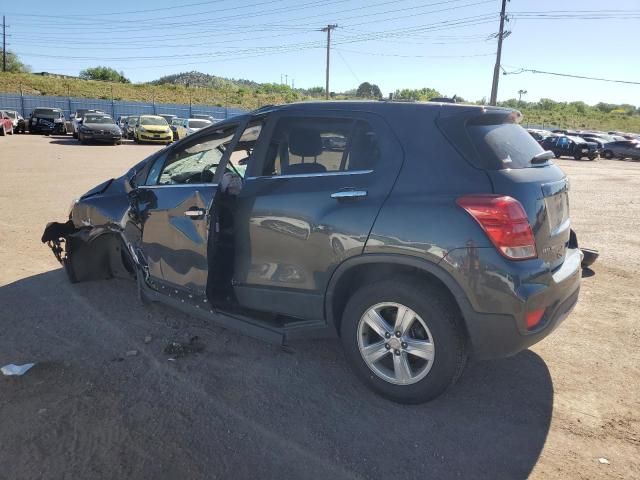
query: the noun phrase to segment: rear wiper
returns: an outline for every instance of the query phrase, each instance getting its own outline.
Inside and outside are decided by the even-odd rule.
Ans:
[[[555,156],[554,152],[550,151],[551,150],[546,150],[534,156],[531,160],[531,164],[539,164],[544,163],[549,160],[553,159]]]

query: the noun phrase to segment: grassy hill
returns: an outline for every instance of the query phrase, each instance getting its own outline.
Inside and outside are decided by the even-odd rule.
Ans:
[[[78,98],[92,98],[109,99],[131,101],[188,104],[190,99],[193,104],[204,104],[254,109],[267,104],[289,103],[307,98],[287,86],[270,84],[238,84],[233,81],[222,82],[216,86],[202,86],[171,83],[159,83],[162,79],[154,83],[134,84],[113,83],[19,73],[0,73],[0,93],[21,93],[32,95],[67,96]]]
[[[22,90],[24,94],[109,99],[147,102],[188,104],[190,99],[192,103],[254,109],[264,105],[286,103],[312,98],[309,93],[318,94],[323,92],[294,90],[288,86],[276,84],[262,84],[247,80],[227,79],[197,72],[189,72],[166,76],[150,83],[138,84],[113,83],[19,73],[0,73],[0,92],[18,93]],[[594,106],[587,105],[582,102],[556,102],[545,98],[537,102],[521,102],[514,99],[500,103],[503,106],[518,108],[524,115],[524,123],[555,125],[567,128],[613,130],[640,132],[640,110],[631,105],[615,105],[600,103]],[[346,98],[341,94],[335,98]]]

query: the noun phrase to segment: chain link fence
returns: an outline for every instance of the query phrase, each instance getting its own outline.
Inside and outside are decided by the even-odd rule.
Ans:
[[[123,115],[160,114],[172,114],[184,118],[191,118],[194,114],[209,115],[218,121],[247,112],[242,109],[204,105],[172,104],[136,102],[51,96],[8,94],[0,94],[0,109],[13,110],[18,111],[24,118],[28,117],[35,108],[59,108],[64,112],[65,118],[69,119],[70,115],[79,109],[91,109],[100,110],[110,115],[115,119]]]

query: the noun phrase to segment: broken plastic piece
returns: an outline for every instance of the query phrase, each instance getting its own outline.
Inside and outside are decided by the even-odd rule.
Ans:
[[[28,363],[21,365],[9,364],[4,366],[0,369],[5,376],[20,376],[25,373],[35,365],[35,363]]]

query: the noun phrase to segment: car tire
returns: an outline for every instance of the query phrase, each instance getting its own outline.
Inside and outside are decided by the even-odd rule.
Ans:
[[[72,136],[74,139],[78,139],[78,134],[77,132],[73,132]]]
[[[558,159],[562,156],[558,153],[555,153],[554,151],[555,158]]]
[[[357,376],[372,390],[389,399],[400,403],[415,404],[429,401],[440,395],[460,377],[467,362],[467,343],[459,310],[440,287],[409,276],[362,286],[348,301],[342,316],[341,329],[341,339],[347,358]],[[397,330],[391,323],[394,319],[394,308],[396,318],[399,311],[405,311],[411,320],[405,324],[404,332],[397,338]],[[385,336],[375,333],[368,319],[373,311],[384,321]],[[364,351],[373,347],[380,359],[365,360]],[[429,356],[429,342],[431,342],[431,360],[422,357]],[[408,353],[412,350],[424,354]]]
[[[604,158],[609,159],[613,159],[614,155],[612,151],[608,150],[605,150],[603,153]]]
[[[574,154],[574,159],[577,160],[581,160],[582,158],[582,156],[577,154],[575,156]]]
[[[0,130],[0,136],[5,136],[6,134],[6,130],[3,124],[2,127]]]

